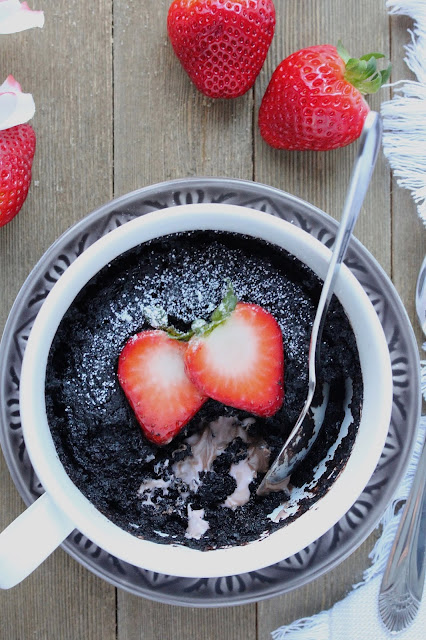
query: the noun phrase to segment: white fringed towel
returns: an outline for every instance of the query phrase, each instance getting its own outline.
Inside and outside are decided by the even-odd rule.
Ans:
[[[426,62],[426,0],[387,0],[386,4],[391,14],[403,14],[412,18],[414,22],[413,30],[409,31],[412,41],[405,47],[406,53],[405,62],[416,77],[417,81],[405,81],[401,84],[394,86],[395,95],[391,100],[383,103],[381,107],[381,113],[383,120],[383,149],[396,178],[398,185],[409,190],[417,206],[419,215],[426,226]]]

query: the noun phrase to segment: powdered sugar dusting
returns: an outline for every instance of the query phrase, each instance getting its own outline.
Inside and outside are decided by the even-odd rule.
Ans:
[[[224,247],[220,241],[201,242],[195,233],[192,241],[177,250],[174,242],[170,240],[170,250],[159,252],[157,243],[148,243],[143,252],[134,252],[130,259],[131,267],[126,275],[118,274],[112,295],[108,295],[106,302],[109,314],[101,321],[84,329],[85,350],[79,371],[81,389],[93,406],[97,406],[101,411],[115,387],[115,370],[111,369],[110,359],[105,357],[105,349],[111,350],[118,355],[128,338],[142,329],[161,326],[167,321],[186,331],[195,318],[208,319],[222,298],[225,290],[227,277],[231,279],[237,298],[242,301],[255,302],[274,314],[283,334],[284,347],[287,359],[293,361],[300,371],[306,368],[307,339],[306,332],[306,319],[313,316],[314,304],[300,287],[299,283],[283,277],[279,264],[254,256],[234,243]],[[104,270],[106,276],[116,271],[113,263]],[[102,272],[95,280],[102,281]]]

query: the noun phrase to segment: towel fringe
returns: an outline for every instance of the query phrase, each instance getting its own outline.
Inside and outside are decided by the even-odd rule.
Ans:
[[[329,616],[328,612],[321,612],[310,618],[304,618],[300,619],[288,626],[277,629],[271,633],[273,640],[329,640]]]
[[[364,572],[362,581],[354,585],[353,589],[359,588],[384,571],[402,514],[401,509],[402,504],[407,500],[422,451],[423,443],[426,436],[426,417],[423,417],[420,422],[413,453],[406,473],[398,488],[395,496],[382,517],[380,524],[382,528],[382,532],[369,555],[372,563]]]
[[[424,153],[426,141],[426,30],[422,25],[426,25],[426,5],[424,0],[387,0],[386,4],[390,14],[404,14],[412,18],[414,22],[413,30],[408,30],[412,41],[405,46],[406,57],[404,59],[410,70],[415,74],[417,81],[408,81],[396,88],[394,97],[389,101],[383,103],[381,107],[383,122],[383,151],[393,171],[399,186],[410,191],[417,206],[418,214],[426,226],[426,160]]]

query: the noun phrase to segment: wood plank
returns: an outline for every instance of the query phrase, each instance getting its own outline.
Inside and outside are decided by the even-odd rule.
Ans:
[[[248,605],[237,607],[210,609],[186,608],[160,604],[141,599],[134,596],[130,596],[119,600],[118,619],[118,640],[174,640],[180,638],[187,640],[256,640],[256,605]]]
[[[365,0],[349,5],[338,0],[329,0],[319,3],[314,0],[306,0],[302,3],[297,0],[277,0],[275,4],[277,12],[277,24],[275,36],[265,65],[256,84],[256,114],[272,73],[281,61],[292,52],[306,46],[328,43],[336,45],[339,38],[354,57],[376,49],[389,56],[388,19],[384,5],[380,0]],[[289,152],[270,148],[262,139],[256,127],[255,136],[255,179],[285,190],[314,204],[339,220],[357,147],[356,143],[348,147],[328,152]],[[378,163],[372,183],[354,233],[375,256],[386,271],[390,273],[390,221],[389,174],[382,157]],[[368,101],[372,108],[378,109],[380,101],[387,98],[389,90],[382,90],[380,96],[369,97]]]
[[[277,31],[264,69],[256,86],[256,110],[272,73],[283,58],[302,47],[324,43],[336,44],[339,38],[354,56],[379,50],[389,56],[390,47],[387,12],[380,0],[366,0],[349,5],[338,0],[325,0],[320,3],[310,0],[301,3],[296,0],[279,0],[275,3],[277,10]],[[312,203],[339,220],[358,143],[330,152],[287,152],[268,148],[256,130],[255,135],[255,180],[279,187]],[[332,571],[302,588],[280,597],[258,604],[258,640],[269,638],[271,631],[300,617],[308,616],[327,608],[346,595],[352,585],[361,579],[363,569],[368,566],[368,555],[378,534],[373,534],[349,558]],[[391,262],[391,206],[389,193],[390,175],[384,159],[380,157],[354,233],[373,254],[385,270],[390,274]],[[380,95],[367,98],[371,107],[378,110],[381,100],[388,99],[389,91],[384,89]]]
[[[71,558],[60,548],[34,573],[23,582],[12,590],[0,593],[1,619],[0,640],[46,640],[51,638],[57,640],[74,640],[78,639],[97,640],[115,640],[115,589],[103,580],[90,573]]]
[[[174,54],[167,36],[166,21],[170,1],[160,0],[155,2],[131,0],[125,3],[116,3],[114,10],[114,75],[115,97],[114,115],[115,131],[115,191],[117,195],[133,189],[165,180],[191,176],[222,176],[252,179],[252,93],[235,100],[211,100],[199,93],[192,84]]]
[[[173,52],[167,37],[166,20],[169,4],[168,0],[158,0],[154,3],[129,0],[125,3],[114,3],[114,75],[115,97],[114,115],[115,129],[114,184],[116,195],[145,185],[176,178],[191,176],[224,176],[252,179],[252,120],[253,98],[251,93],[237,100],[210,100],[198,92],[190,82]],[[255,605],[249,605],[243,609],[197,610],[152,603],[118,591],[118,627],[120,640],[142,637],[146,640],[180,638],[256,638]]]
[[[0,38],[0,64],[3,76],[12,73],[21,84],[24,91],[33,93],[37,110],[32,123],[37,133],[37,149],[33,167],[33,181],[29,195],[21,212],[10,224],[0,230],[0,273],[1,283],[0,326],[1,330],[20,286],[35,263],[52,242],[69,226],[112,196],[112,98],[111,5],[100,0],[76,6],[63,0],[51,3],[34,0],[30,6],[45,9],[46,27]],[[17,640],[28,638],[54,638],[58,640],[85,638],[92,640],[115,638],[115,589],[87,571],[59,549],[27,580],[12,590],[0,593],[1,622],[0,639]],[[0,498],[0,530],[25,508],[0,456],[1,493]]]

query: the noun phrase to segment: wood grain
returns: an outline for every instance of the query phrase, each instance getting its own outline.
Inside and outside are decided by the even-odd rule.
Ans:
[[[240,607],[235,607],[211,609],[201,609],[170,606],[142,600],[134,596],[119,598],[118,629],[118,640],[173,640],[180,638],[187,640],[256,640],[256,605],[247,605]]]
[[[165,0],[148,3],[149,11],[141,12],[141,1],[117,2],[114,7],[114,121],[115,125],[114,144],[114,182],[117,195],[142,186],[170,179],[192,176],[221,176],[252,179],[252,114],[253,106],[251,94],[236,100],[211,100],[200,94],[190,82],[174,54],[167,37],[166,20],[169,2]]]
[[[277,15],[276,33],[266,61],[253,90],[237,100],[209,100],[194,89],[173,53],[165,31],[169,0],[94,0],[90,3],[32,0],[31,7],[45,9],[46,23],[44,28],[0,38],[0,65],[3,77],[12,72],[25,90],[33,93],[38,110],[33,121],[38,140],[31,191],[20,215],[0,231],[0,330],[4,325],[16,294],[35,262],[64,230],[110,198],[145,185],[186,176],[220,176],[251,179],[277,187],[303,198],[339,219],[357,145],[327,153],[288,153],[268,148],[257,131],[257,110],[273,70],[284,57],[303,46],[341,40],[355,56],[376,49],[394,57],[393,80],[407,76],[407,68],[400,60],[410,22],[402,17],[388,18],[383,0],[275,0]],[[1,621],[0,640],[54,639],[59,640],[164,640],[187,639],[266,640],[274,628],[329,607],[343,596],[361,577],[376,537],[374,533],[340,566],[300,589],[260,603],[216,609],[199,609],[171,606],[152,602],[116,589],[83,568],[60,549],[20,586],[0,594]],[[418,219],[411,196],[397,186],[384,158],[380,157],[355,233],[392,277],[411,318],[415,322],[413,298],[416,273],[425,252],[425,231]],[[0,455],[0,530],[22,511],[23,504],[11,480],[4,459]],[[368,100],[374,109],[391,96],[389,88]]]
[[[32,122],[37,134],[37,148],[33,168],[33,181],[28,198],[21,212],[10,224],[0,230],[0,267],[1,289],[0,324],[2,328],[18,290],[33,266],[47,248],[65,229],[112,196],[112,84],[111,3],[98,0],[88,3],[79,3],[62,0],[49,4],[41,1],[31,3],[32,8],[44,8],[46,21],[44,28],[0,37],[0,64],[3,78],[11,72],[21,84],[24,91],[33,93],[37,110]],[[0,640],[50,639],[71,640],[79,638],[112,640],[115,636],[115,589],[88,572],[60,549],[27,580],[13,590],[0,592],[1,625]],[[0,530],[22,511],[24,505],[7,473],[3,457],[1,461]]]

